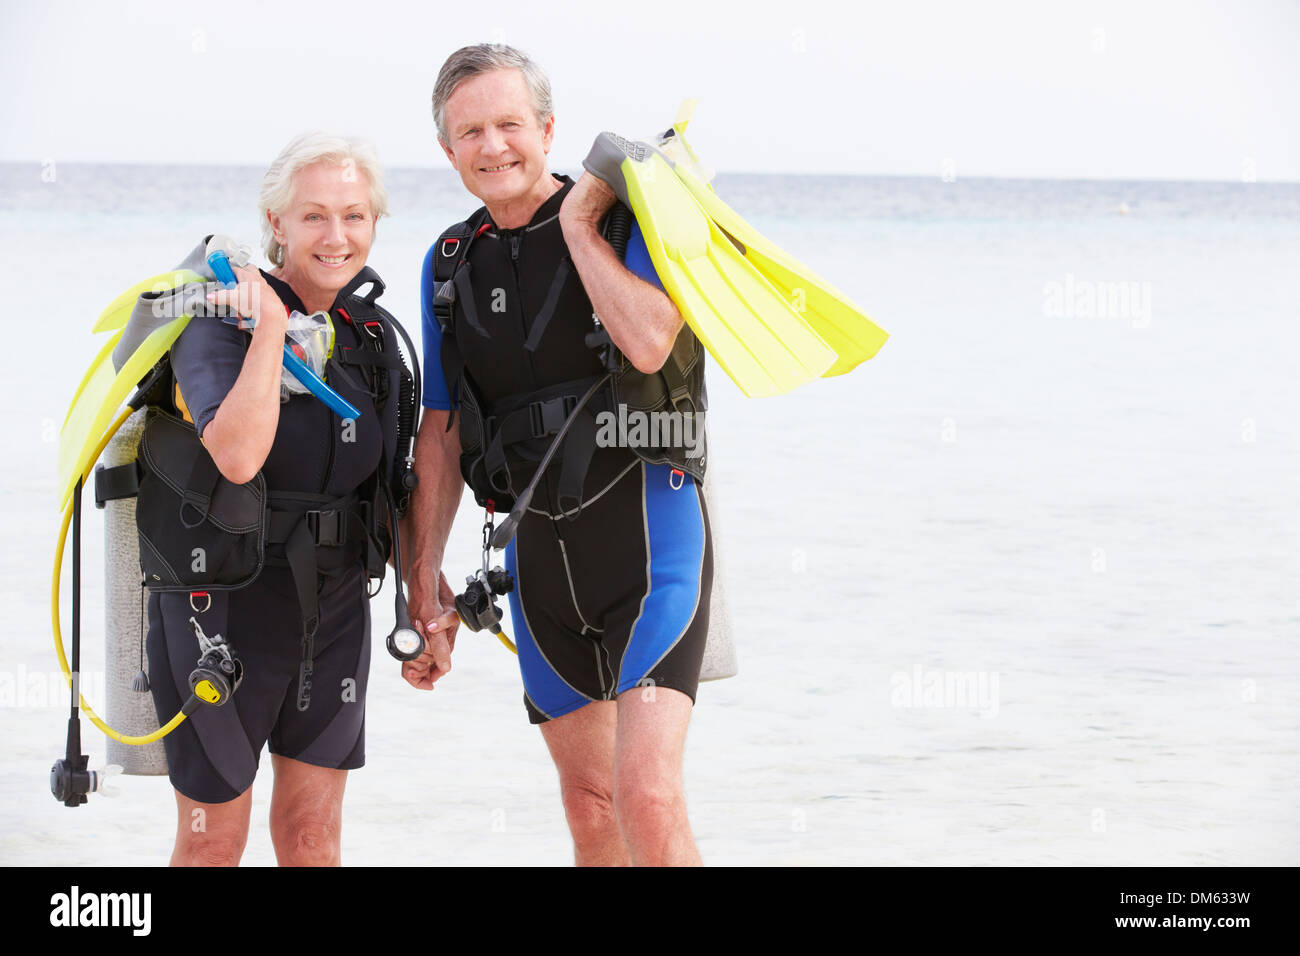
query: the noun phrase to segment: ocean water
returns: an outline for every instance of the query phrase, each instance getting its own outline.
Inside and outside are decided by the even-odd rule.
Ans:
[[[692,820],[705,862],[720,864],[1300,864],[1300,609],[1298,605],[1300,395],[1292,369],[1300,344],[1300,186],[1256,183],[1070,182],[832,177],[720,176],[717,192],[765,233],[841,287],[893,335],[877,358],[851,373],[776,399],[746,400],[722,373],[710,375],[710,432],[740,676],[702,686],[688,741],[685,772]],[[163,779],[124,778],[121,798],[67,811],[47,794],[48,766],[62,753],[66,705],[53,664],[48,609],[57,432],[73,389],[98,346],[88,327],[108,299],[137,279],[172,265],[207,232],[225,232],[255,244],[258,168],[0,165],[0,254],[8,297],[0,497],[6,625],[0,637],[0,863],[164,863],[171,848],[173,800]],[[525,722],[515,661],[489,636],[462,633],[451,674],[429,695],[408,688],[377,640],[369,696],[367,766],[350,776],[345,810],[345,863],[560,864],[571,859],[556,781],[539,734]],[[389,284],[384,302],[419,340],[418,267],[431,240],[474,206],[451,173],[390,170],[391,218],[381,222],[370,262]],[[94,509],[85,531],[86,669],[95,668],[103,580]],[[454,583],[475,565],[480,517],[467,498],[452,533],[446,569]],[[265,825],[270,771],[258,780],[247,863],[274,863]],[[391,590],[372,604],[377,635],[389,628]],[[87,750],[101,763],[102,743],[87,725]]]

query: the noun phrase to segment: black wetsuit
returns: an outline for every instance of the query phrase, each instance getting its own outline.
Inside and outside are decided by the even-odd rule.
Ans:
[[[210,591],[211,609],[181,592],[150,595],[148,651],[151,684],[160,721],[172,718],[189,694],[188,677],[200,651],[190,618],[194,616],[208,637],[220,632],[243,664],[245,678],[229,703],[220,707],[203,706],[164,739],[171,783],[186,797],[206,804],[233,800],[253,783],[263,745],[269,741],[271,753],[323,767],[352,770],[363,765],[365,696],[370,662],[370,616],[364,560],[354,551],[319,549],[319,626],[314,637],[312,694],[306,711],[297,702],[304,618],[282,545],[267,545],[267,563],[252,585],[236,591]],[[360,416],[347,426],[313,395],[295,395],[281,405],[275,440],[262,469],[268,489],[340,497],[351,495],[380,467],[384,428],[367,388],[356,371],[330,364],[326,377],[329,385],[360,410]],[[251,334],[213,317],[194,317],[171,349],[171,362],[178,389],[201,436],[241,372]],[[360,333],[334,309],[335,353],[360,346]],[[286,283],[263,273],[289,310],[308,311]],[[384,409],[387,417],[396,414],[396,390]]]

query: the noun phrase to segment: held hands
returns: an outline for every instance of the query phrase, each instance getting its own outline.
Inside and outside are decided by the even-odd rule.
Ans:
[[[240,328],[256,328],[265,324],[279,331],[282,337],[287,326],[287,310],[275,292],[257,269],[231,266],[239,282],[235,289],[216,289],[207,293],[207,301],[215,305],[227,306],[235,310],[241,318]]]
[[[412,592],[410,596],[410,610],[413,627],[425,638],[425,650],[418,658],[402,663],[402,677],[416,689],[432,690],[434,683],[451,670],[451,654],[460,622],[454,607],[454,594],[445,576],[439,573],[437,598]]]

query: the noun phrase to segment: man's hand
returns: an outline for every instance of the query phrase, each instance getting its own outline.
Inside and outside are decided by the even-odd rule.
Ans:
[[[412,625],[425,639],[425,649],[418,658],[402,663],[402,676],[416,689],[431,690],[435,682],[451,670],[451,654],[460,622],[454,607],[454,595],[444,574],[439,573],[438,598],[426,601],[424,595],[411,594]]]
[[[611,188],[601,180],[585,171],[565,198],[560,211],[560,221],[567,242],[572,242],[577,232],[587,228],[598,235],[601,220],[613,205],[617,197]]]

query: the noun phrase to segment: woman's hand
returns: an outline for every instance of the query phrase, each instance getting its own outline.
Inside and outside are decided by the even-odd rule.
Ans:
[[[451,655],[460,621],[454,606],[454,594],[444,574],[440,573],[437,599],[430,600],[424,595],[411,594],[410,599],[413,627],[425,638],[425,649],[418,658],[402,663],[402,676],[416,689],[432,690],[434,683],[451,670]]]
[[[235,310],[241,318],[240,328],[259,328],[265,325],[273,329],[278,325],[281,338],[287,328],[287,309],[274,291],[257,269],[244,267],[231,267],[239,281],[235,289],[214,289],[205,296],[209,302],[219,306],[227,306]]]

